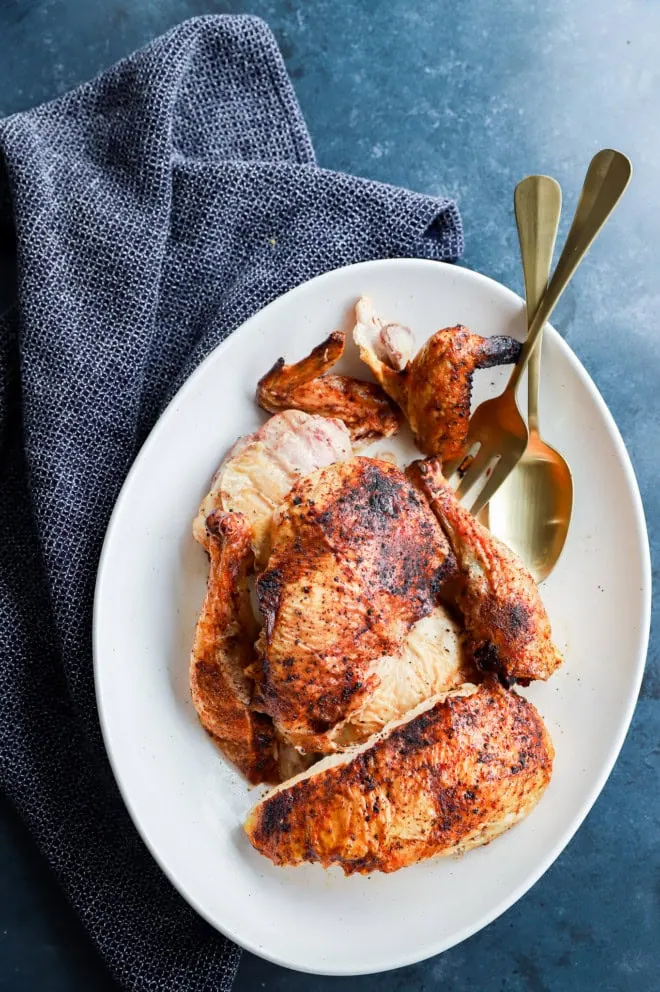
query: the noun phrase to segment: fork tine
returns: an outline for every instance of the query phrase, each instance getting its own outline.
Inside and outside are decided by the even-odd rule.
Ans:
[[[456,490],[456,497],[460,502],[483,474],[494,457],[492,451],[487,450],[487,446],[482,444],[477,452],[459,485]]]
[[[520,454],[513,456],[502,456],[493,470],[492,474],[483,487],[479,495],[475,500],[470,509],[471,515],[476,516],[489,501],[506,479],[520,459],[521,455]]]
[[[449,481],[459,468],[461,463],[465,458],[467,454],[462,453],[461,457],[452,460],[443,464],[442,469],[444,477]]]
[[[455,474],[462,464],[470,454],[470,453],[480,442],[476,440],[468,440],[461,451],[460,455],[450,461],[443,464],[442,469],[445,479],[448,480]]]

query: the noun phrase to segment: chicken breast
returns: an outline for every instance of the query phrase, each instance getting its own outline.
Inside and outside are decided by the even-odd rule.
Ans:
[[[282,357],[258,383],[257,400],[263,408],[272,412],[291,408],[342,420],[354,441],[391,436],[397,432],[403,419],[401,413],[379,385],[343,375],[329,374],[330,370],[343,355],[346,335],[336,330],[308,355],[296,364],[286,365]]]
[[[535,581],[517,556],[477,521],[457,500],[453,490],[442,474],[441,465],[438,459],[415,462],[408,470],[409,476],[425,496],[448,538],[456,556],[461,577],[457,590],[456,602],[463,615],[467,640],[474,660],[481,669],[495,672],[506,684],[548,678],[562,662],[562,655],[553,643],[550,622]]]
[[[476,370],[517,362],[522,345],[513,338],[505,336],[482,337],[459,325],[438,330],[415,355],[409,339],[410,331],[397,325],[385,324],[374,314],[371,301],[363,296],[356,306],[357,322],[354,331],[354,339],[360,350],[360,355],[385,391],[401,407],[422,453],[439,457],[444,463],[460,456],[465,447],[471,404],[472,377]]]
[[[280,781],[277,760],[277,743],[272,722],[268,717],[253,711],[250,706],[253,684],[245,671],[253,661],[256,624],[251,605],[247,578],[253,564],[250,525],[246,517],[236,513],[226,514],[216,510],[206,520],[210,567],[206,597],[198,619],[190,661],[190,683],[192,699],[201,723],[226,755],[252,783]]]
[[[490,679],[479,687],[470,684],[428,702],[355,749],[324,759],[307,771],[269,793],[249,814],[244,828],[253,846],[277,865],[292,866],[316,861],[326,868],[337,864],[346,873],[391,872],[431,857],[458,854],[488,842],[524,818],[536,806],[550,780],[554,753],[549,735],[534,705]]]
[[[204,547],[208,546],[206,520],[213,509],[243,513],[252,527],[252,546],[258,562],[263,562],[268,557],[268,532],[273,511],[289,491],[296,480],[324,466],[349,459],[352,455],[349,432],[341,421],[307,414],[296,410],[289,410],[271,418],[255,433],[238,441],[225,458],[213,479],[210,491],[203,500],[193,526],[193,535]]]
[[[399,654],[412,625],[435,610],[447,580],[455,573],[455,563],[446,538],[425,501],[396,466],[369,458],[357,458],[321,469],[296,484],[273,516],[272,551],[266,571],[258,578],[257,593],[265,624],[262,640],[263,677],[254,701],[271,715],[281,735],[305,751],[326,752],[337,746],[332,736],[336,727],[361,708],[382,682],[376,660]],[[383,670],[396,666],[393,661],[380,663]]]

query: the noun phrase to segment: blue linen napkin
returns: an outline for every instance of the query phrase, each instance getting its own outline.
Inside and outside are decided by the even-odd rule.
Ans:
[[[454,261],[462,252],[462,228],[455,203],[320,169],[315,163],[311,142],[273,37],[263,21],[245,16],[209,16],[186,21],[91,82],[45,106],[0,121],[0,244],[6,308],[0,320],[0,779],[118,982],[128,989],[229,990],[239,962],[239,950],[195,914],[166,880],[143,845],[120,799],[103,747],[94,698],[91,643],[92,601],[97,564],[109,515],[131,462],[169,396],[205,355],[253,313],[293,286],[339,265],[380,257],[413,256]]]

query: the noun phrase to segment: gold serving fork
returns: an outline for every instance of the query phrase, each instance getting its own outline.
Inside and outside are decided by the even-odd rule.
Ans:
[[[544,326],[578,266],[624,192],[630,178],[632,169],[629,159],[618,151],[606,149],[596,154],[589,165],[573,221],[557,266],[528,329],[528,333],[519,359],[502,394],[481,404],[474,412],[470,420],[467,441],[460,456],[445,468],[449,479],[474,448],[478,448],[468,469],[456,490],[457,496],[460,500],[481,480],[485,482],[469,510],[475,515],[486,505],[514,468],[526,450],[529,438],[528,428],[517,407],[516,392]]]

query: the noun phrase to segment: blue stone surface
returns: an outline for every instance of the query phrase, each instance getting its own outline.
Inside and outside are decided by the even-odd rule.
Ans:
[[[264,16],[276,33],[323,166],[456,197],[462,209],[468,243],[464,263],[521,291],[521,281],[511,203],[514,184],[528,172],[548,172],[562,183],[566,218],[570,218],[586,165],[598,147],[618,147],[632,158],[636,171],[629,191],[560,305],[553,320],[595,379],[623,434],[639,478],[657,565],[660,494],[656,464],[660,455],[660,198],[658,187],[660,152],[660,5],[643,0],[453,0],[355,0],[255,0],[251,3],[187,0],[0,0],[0,116],[23,109],[68,90],[181,20],[200,13],[249,12]],[[657,635],[652,641],[642,693],[623,752],[604,791],[578,834],[547,874],[514,908],[473,938],[433,960],[386,975],[351,979],[327,979],[290,973],[245,954],[236,985],[237,992],[406,992],[441,989],[481,992],[651,992],[660,988],[660,672]],[[23,827],[9,808],[2,807],[0,838],[0,991],[85,992],[115,987]]]

